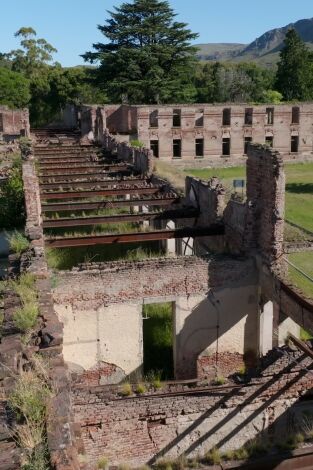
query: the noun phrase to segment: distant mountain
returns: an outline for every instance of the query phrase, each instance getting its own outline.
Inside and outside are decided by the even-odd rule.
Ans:
[[[281,28],[277,28],[266,32],[258,38],[248,45],[232,43],[227,44],[199,44],[199,49],[198,56],[200,60],[209,61],[230,61],[234,62],[245,61],[254,61],[264,65],[271,66],[276,63],[279,57],[279,53],[283,46],[286,33],[290,28],[294,28],[311,49],[313,49],[313,18],[309,19],[303,19],[285,26]]]

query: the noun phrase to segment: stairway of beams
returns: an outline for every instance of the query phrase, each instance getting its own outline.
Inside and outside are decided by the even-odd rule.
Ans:
[[[101,245],[116,243],[138,243],[196,236],[205,236],[220,233],[210,233],[211,228],[194,228],[194,222],[198,215],[198,211],[191,207],[184,207],[181,199],[177,193],[171,189],[167,183],[153,177],[144,177],[136,172],[132,165],[118,160],[116,155],[107,153],[96,145],[80,143],[79,135],[73,132],[39,130],[34,132],[36,140],[35,155],[38,165],[41,203],[46,246],[54,248]],[[179,224],[181,228],[167,229],[167,221],[184,221],[184,225]],[[114,224],[114,229],[110,231],[110,224]]]

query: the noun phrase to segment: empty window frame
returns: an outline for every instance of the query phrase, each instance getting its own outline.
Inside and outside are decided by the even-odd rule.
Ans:
[[[253,108],[245,108],[245,113],[244,124],[248,126],[251,126],[253,123]]]
[[[230,126],[231,124],[231,108],[224,108],[223,110],[222,125],[225,126]]]
[[[173,158],[181,158],[181,150],[182,146],[181,143],[181,139],[174,139],[173,142]]]
[[[174,109],[173,112],[173,127],[181,127],[181,110],[179,109]]]
[[[270,108],[266,108],[266,124],[269,125],[273,125],[274,123],[274,108],[272,107]]]
[[[248,147],[249,143],[253,142],[252,141],[252,137],[245,137],[244,140],[244,154],[247,155]]]
[[[150,143],[150,149],[153,151],[154,157],[159,158],[159,141],[157,140],[151,140]]]
[[[149,116],[149,126],[153,128],[157,128],[158,126],[158,110],[155,110],[151,112]]]
[[[203,127],[204,125],[204,110],[202,109],[200,109],[196,111],[195,118],[195,126],[198,127]]]
[[[273,136],[266,136],[265,138],[265,142],[268,146],[273,147]]]
[[[299,124],[300,120],[300,108],[298,107],[292,107],[292,124]]]
[[[291,153],[298,153],[299,149],[299,136],[291,136]]]
[[[231,139],[229,138],[223,138],[222,141],[222,155],[224,156],[228,156],[230,155]]]
[[[3,118],[3,114],[0,113],[0,132],[4,132],[4,125]]]
[[[195,156],[198,158],[200,158],[204,156],[204,139],[202,138],[195,140]]]

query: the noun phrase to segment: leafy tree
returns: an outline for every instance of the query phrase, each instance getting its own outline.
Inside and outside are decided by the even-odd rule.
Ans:
[[[171,9],[168,1],[152,0],[135,0],[131,3],[124,3],[119,7],[115,7],[113,12],[109,12],[111,18],[107,20],[106,24],[97,27],[109,42],[93,44],[94,52],[87,52],[81,57],[92,63],[99,62],[100,65],[96,72],[98,85],[107,90],[111,100],[148,103],[176,101],[189,101],[194,98],[195,92],[193,81],[196,48],[191,46],[189,42],[199,36],[190,31],[185,23],[175,21],[175,12]]]
[[[195,83],[197,89],[199,102],[250,102],[262,102],[264,93],[273,87],[274,73],[270,70],[258,66],[252,63],[242,63],[236,64],[215,62],[217,63],[199,64],[197,68]]]
[[[12,70],[23,73],[28,78],[33,78],[40,75],[41,71],[45,67],[51,62],[53,58],[52,54],[58,51],[44,39],[36,39],[36,31],[30,27],[22,27],[15,33],[15,37],[21,38],[21,49],[12,50],[11,52],[7,54],[7,58],[12,61]]]
[[[276,77],[276,89],[283,94],[284,99],[289,101],[294,100],[308,100],[313,98],[313,56],[305,44],[297,33],[295,29],[290,29],[287,33],[284,43],[284,47],[280,53],[280,59],[278,66]]]
[[[25,78],[22,74],[14,72],[7,68],[0,67],[0,104],[7,105],[11,108],[22,108],[26,106],[29,102],[31,97],[30,92],[30,85],[29,80]]]

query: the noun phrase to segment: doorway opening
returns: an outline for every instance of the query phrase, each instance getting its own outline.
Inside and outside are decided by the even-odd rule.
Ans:
[[[162,380],[170,380],[174,378],[173,340],[173,331],[174,303],[170,302],[165,303],[149,304],[143,306],[143,367],[144,377],[157,376]]]

